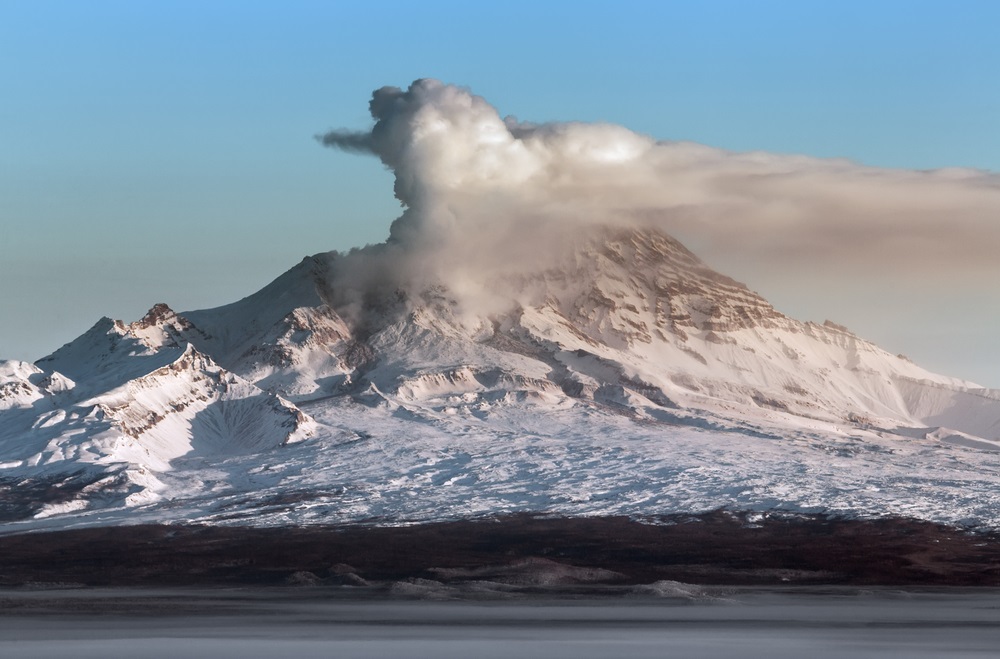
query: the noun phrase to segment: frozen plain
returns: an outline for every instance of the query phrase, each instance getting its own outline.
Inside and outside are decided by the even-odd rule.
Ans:
[[[534,657],[586,659],[611,656],[708,658],[713,657],[993,657],[1000,642],[1000,594],[996,590],[904,592],[892,590],[692,589],[657,598],[647,596],[614,600],[545,599],[528,601],[420,601],[359,599],[336,592],[184,591],[89,590],[85,591],[8,591],[0,594],[0,655],[7,657],[105,657],[138,654],[151,658],[185,656],[242,657],[370,657],[453,658],[474,656],[486,658]]]

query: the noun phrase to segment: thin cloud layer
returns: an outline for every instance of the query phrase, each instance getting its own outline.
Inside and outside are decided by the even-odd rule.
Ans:
[[[747,272],[783,268],[857,277],[892,275],[917,285],[957,277],[984,285],[1000,273],[1000,175],[970,170],[907,171],[872,168],[845,161],[766,153],[734,153],[693,143],[658,141],[611,124],[559,123],[532,124],[501,116],[486,100],[461,87],[423,78],[404,90],[388,86],[375,91],[369,106],[375,123],[369,131],[336,130],[317,137],[325,146],[376,155],[395,175],[395,193],[406,209],[393,224],[386,244],[356,251],[342,261],[358,292],[446,284],[462,301],[482,296],[483,282],[527,266],[540,267],[559,244],[593,226],[654,226],[676,235],[711,263],[739,261]]]

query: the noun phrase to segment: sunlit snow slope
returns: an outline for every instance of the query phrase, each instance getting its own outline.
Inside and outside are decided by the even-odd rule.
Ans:
[[[471,311],[451,296],[448,281],[420,290],[396,290],[343,307],[346,257],[332,252],[306,259],[259,292],[227,307],[177,314],[162,304],[131,325],[107,319],[36,364],[0,363],[0,512],[8,530],[39,526],[150,521],[269,524],[373,521],[388,523],[523,511],[592,514],[652,515],[719,508],[825,511],[861,515],[900,515],[1000,527],[1000,393],[927,371],[832,324],[803,323],[784,316],[745,286],[711,270],[673,238],[653,230],[592,231],[554,250],[548,263],[489,282],[490,312]]]

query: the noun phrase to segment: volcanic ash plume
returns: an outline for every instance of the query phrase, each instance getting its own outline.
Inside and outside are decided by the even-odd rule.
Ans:
[[[576,123],[534,124],[501,117],[492,105],[463,88],[423,78],[404,90],[386,86],[374,92],[369,107],[375,123],[369,131],[335,130],[318,137],[325,146],[377,155],[395,175],[395,193],[406,209],[393,224],[387,243],[355,251],[340,262],[339,289],[349,297],[400,289],[414,291],[445,284],[460,305],[478,308],[501,303],[494,288],[510,273],[543,268],[564,248],[596,226],[655,227],[673,234],[711,261],[738,260],[749,272],[775,269],[876,276],[890,269],[919,281],[934,278],[996,279],[1000,249],[1000,175],[969,170],[908,171],[871,168],[847,161],[762,153],[735,153],[687,142],[657,141],[615,125]]]

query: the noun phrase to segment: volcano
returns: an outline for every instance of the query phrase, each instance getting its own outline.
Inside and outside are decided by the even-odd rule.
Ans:
[[[348,305],[343,292],[365,250],[309,256],[257,293],[225,307],[179,313],[160,303],[136,323],[102,319],[87,333],[34,364],[6,361],[0,368],[0,511],[9,530],[128,523],[176,522],[270,526],[356,522],[400,523],[453,520],[514,513],[645,517],[728,509],[755,512],[784,511],[869,517],[902,516],[952,524],[1000,525],[1000,392],[924,370],[904,357],[890,354],[834,323],[801,322],[785,316],[744,285],[714,271],[671,236],[651,228],[593,227],[552,249],[550,258],[488,282],[490,311],[472,314],[448,283],[372,291]]]

